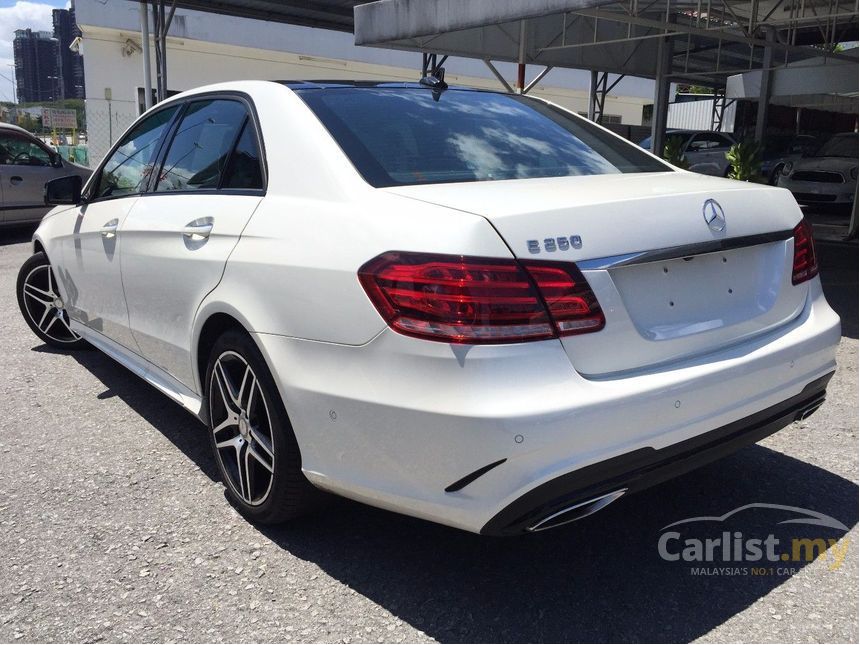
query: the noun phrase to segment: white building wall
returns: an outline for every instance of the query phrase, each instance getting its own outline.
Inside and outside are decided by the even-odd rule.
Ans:
[[[180,91],[215,82],[245,79],[340,79],[417,81],[421,56],[413,53],[354,47],[350,34],[191,12],[177,11],[168,41],[168,85],[170,90]],[[87,100],[86,104],[90,165],[97,165],[112,144],[138,115],[137,90],[144,85],[138,5],[131,2],[104,4],[95,0],[76,0],[76,13],[82,31]],[[581,72],[554,69],[531,93],[583,114],[587,109],[588,90],[572,86]],[[451,59],[446,65],[448,72],[446,79],[451,84],[497,89],[501,86],[479,60]],[[607,115],[617,115],[624,124],[639,125],[642,121],[642,107],[650,101],[645,90],[641,96],[608,95],[605,111]],[[500,69],[513,80],[514,65],[501,65]],[[155,86],[154,50],[151,70]],[[538,70],[530,66],[529,74]]]
[[[667,120],[667,128],[691,130],[712,130],[712,121],[713,99],[704,99],[706,100],[691,101],[669,104]],[[725,108],[721,131],[731,133],[734,127],[737,103],[733,102]]]

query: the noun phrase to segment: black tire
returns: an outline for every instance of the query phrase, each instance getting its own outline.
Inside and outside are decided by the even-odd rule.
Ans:
[[[778,180],[779,176],[782,172],[783,164],[778,164],[773,170],[769,178],[769,185],[775,186],[778,185]]]
[[[247,333],[237,329],[227,331],[217,339],[210,353],[205,379],[209,424],[209,436],[216,462],[229,500],[247,519],[260,524],[277,524],[304,515],[318,506],[325,496],[306,479],[301,470],[301,454],[285,408],[273,378],[260,351]],[[245,427],[230,421],[231,414],[245,420]],[[250,372],[248,383],[239,373],[248,368]],[[223,396],[218,388],[228,384],[229,389]],[[237,391],[239,404],[232,397]],[[272,469],[263,466],[268,460]],[[215,427],[225,426],[216,432]],[[247,410],[243,409],[247,400]]]
[[[18,304],[25,321],[36,336],[46,344],[57,349],[68,350],[83,349],[89,347],[83,339],[69,328],[69,318],[56,292],[56,280],[45,252],[37,252],[26,260],[19,271],[16,286],[16,292]]]

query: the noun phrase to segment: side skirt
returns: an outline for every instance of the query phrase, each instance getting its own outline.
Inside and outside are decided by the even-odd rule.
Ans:
[[[170,398],[205,423],[205,409],[202,398],[186,386],[175,379],[162,369],[89,327],[72,320],[71,327],[74,331],[82,336],[85,340]]]

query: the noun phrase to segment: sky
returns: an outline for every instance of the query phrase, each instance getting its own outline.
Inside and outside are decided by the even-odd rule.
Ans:
[[[28,27],[37,30],[44,30],[53,31],[51,13],[54,8],[63,8],[69,5],[68,0],[0,0],[0,100],[12,101],[14,96],[14,90],[13,86],[14,70],[9,66],[14,64],[12,45],[14,30]]]

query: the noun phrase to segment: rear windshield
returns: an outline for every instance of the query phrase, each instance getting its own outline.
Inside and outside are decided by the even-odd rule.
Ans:
[[[857,145],[858,147],[858,140],[857,135],[842,135],[840,136],[835,136],[828,140],[818,151],[814,156],[821,157],[840,157],[857,158],[858,154]]]
[[[451,89],[439,92],[421,88],[350,88],[300,89],[296,92],[316,114],[364,178],[375,187],[421,184],[483,181],[524,178],[670,171],[670,167],[651,157],[635,146],[606,133],[591,123],[531,98],[507,94]]]

